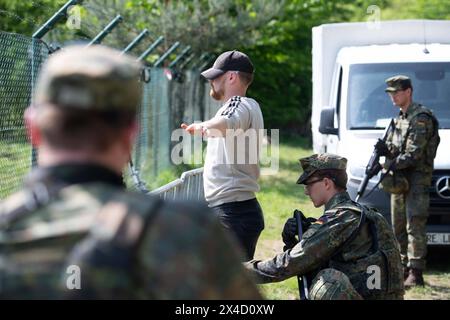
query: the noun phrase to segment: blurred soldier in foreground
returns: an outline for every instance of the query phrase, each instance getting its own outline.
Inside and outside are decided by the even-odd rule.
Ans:
[[[27,178],[24,188],[0,204],[0,253],[1,297],[8,299],[20,298],[145,299],[257,299],[261,296],[240,263],[242,257],[234,251],[238,245],[231,241],[206,207],[191,203],[166,203],[158,198],[126,191],[121,173],[127,163],[137,129],[136,111],[141,99],[141,87],[139,83],[140,66],[134,60],[108,48],[98,46],[90,48],[72,47],[52,56],[44,66],[39,79],[33,106],[27,109],[25,116],[29,135],[34,146],[39,148],[38,168]]]
[[[384,190],[391,193],[391,207],[392,223],[396,237],[400,244],[401,255],[405,270],[405,287],[424,286],[423,274],[426,264],[427,241],[426,234],[426,224],[429,213],[429,188],[431,184],[434,160],[440,139],[438,132],[438,122],[430,110],[412,101],[412,94],[413,90],[410,78],[402,75],[398,75],[385,80],[388,86],[385,90],[389,95],[394,105],[401,109],[395,125],[396,129],[387,139],[386,143],[380,140],[375,144],[379,154],[387,158],[385,167],[393,173],[385,177],[381,185]]]
[[[297,227],[296,220],[291,218],[286,222],[282,235],[285,245],[284,252],[264,261],[252,260],[245,265],[256,275],[261,283],[278,282],[297,275],[307,277],[309,281],[309,298],[314,300],[345,299],[404,299],[403,276],[398,245],[390,227],[380,213],[352,201],[346,191],[347,176],[346,171],[347,159],[331,154],[317,154],[299,160],[304,171],[296,183],[305,185],[305,194],[309,196],[315,207],[325,206],[324,214],[318,219],[303,218],[302,227],[304,234],[300,242],[295,238]]]

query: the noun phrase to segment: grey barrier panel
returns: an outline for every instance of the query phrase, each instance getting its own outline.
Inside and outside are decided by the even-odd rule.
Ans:
[[[180,178],[173,181],[150,192],[147,194],[157,195],[163,199],[168,200],[188,200],[205,201],[204,197],[203,184],[203,168],[197,168],[183,173]]]

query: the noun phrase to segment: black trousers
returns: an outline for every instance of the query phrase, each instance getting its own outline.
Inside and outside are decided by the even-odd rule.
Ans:
[[[257,241],[264,227],[264,219],[262,210],[256,198],[253,199],[239,202],[233,202],[222,204],[218,206],[212,207],[212,209],[217,215],[220,221],[224,227],[232,232],[242,247],[246,255],[246,259],[251,260],[254,256]]]

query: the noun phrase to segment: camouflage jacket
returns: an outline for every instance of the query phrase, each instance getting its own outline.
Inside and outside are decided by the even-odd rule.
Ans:
[[[430,110],[416,103],[412,103],[408,108],[406,113],[401,112],[395,122],[395,130],[387,137],[387,144],[392,156],[391,158],[395,158],[396,164],[396,170],[404,170],[406,173],[414,171],[423,173],[426,177],[426,180],[430,180],[433,169],[433,163],[439,141],[438,126],[438,122]]]
[[[43,169],[39,169],[32,175],[24,189],[0,203],[0,297],[5,299],[62,299],[66,298],[101,299],[256,299],[262,298],[240,262],[241,258],[232,239],[228,238],[219,224],[205,206],[193,203],[179,202],[168,203],[154,197],[125,190],[121,177],[104,168],[93,165],[67,165]]]
[[[390,227],[384,218],[376,211],[367,209],[352,201],[347,193],[337,193],[326,205],[324,214],[306,230],[301,241],[291,249],[276,255],[274,258],[262,261],[253,260],[246,264],[247,269],[251,270],[261,283],[281,281],[296,275],[309,275],[317,273],[320,269],[333,268],[346,274],[357,292],[366,299],[383,299],[394,295],[403,297],[403,274],[398,245]],[[380,289],[368,289],[367,282],[370,272],[369,266],[378,266],[380,271]]]

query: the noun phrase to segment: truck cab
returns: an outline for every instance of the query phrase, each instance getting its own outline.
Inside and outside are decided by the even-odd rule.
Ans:
[[[358,188],[363,179],[366,167],[377,139],[381,138],[391,119],[397,117],[400,109],[393,105],[389,97],[384,91],[386,87],[385,80],[393,75],[402,74],[410,77],[413,85],[413,101],[422,104],[432,110],[439,122],[439,133],[441,140],[434,163],[433,181],[430,187],[430,213],[427,229],[429,245],[450,245],[450,155],[448,149],[450,142],[450,44],[436,43],[395,43],[393,39],[383,39],[382,32],[374,42],[380,44],[371,44],[370,37],[365,45],[350,43],[335,46],[336,52],[332,60],[333,68],[329,70],[328,98],[322,97],[321,108],[315,105],[313,92],[313,114],[312,123],[314,151],[335,153],[348,158],[348,190],[351,197],[355,199]],[[369,181],[366,191],[360,202],[378,208],[390,223],[390,195],[375,186],[380,178],[379,174]],[[420,28],[420,23],[413,22],[410,26],[414,33],[413,25]],[[352,24],[345,24],[345,30],[350,31]],[[313,81],[314,81],[314,42],[313,44]],[[338,23],[331,34],[340,29]],[[399,36],[398,42],[408,42]],[[324,76],[319,80],[324,88]],[[320,40],[326,40],[322,32]],[[313,90],[319,90],[313,82]],[[447,31],[450,30],[450,24],[447,24]],[[407,26],[402,22],[403,27]]]

